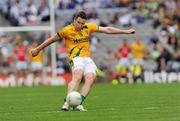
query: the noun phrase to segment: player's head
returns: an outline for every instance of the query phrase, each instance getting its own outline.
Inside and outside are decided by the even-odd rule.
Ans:
[[[125,37],[123,40],[123,45],[128,45],[128,41]]]
[[[80,12],[75,16],[74,21],[74,25],[76,29],[77,30],[81,30],[81,29],[86,22],[87,20],[87,16],[85,12],[82,11]]]
[[[135,38],[135,42],[139,44],[140,43],[141,43],[140,39],[141,38],[137,37]]]
[[[37,47],[38,45],[39,44],[35,41],[32,41],[32,44],[30,44],[34,47]]]
[[[20,35],[16,35],[15,37],[15,41],[17,45],[22,45],[23,43],[22,41],[22,37]]]

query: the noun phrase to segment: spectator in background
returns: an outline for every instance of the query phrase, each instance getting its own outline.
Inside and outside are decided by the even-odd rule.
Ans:
[[[111,0],[99,0],[100,2],[101,8],[108,8],[111,4]]]
[[[122,45],[120,46],[119,46],[117,54],[119,62],[116,68],[117,68],[117,74],[118,72],[120,82],[124,83],[127,82],[128,82],[128,74],[130,65],[129,58],[129,54],[131,50],[130,49],[130,45],[129,47],[128,41],[127,39],[123,39]]]
[[[159,52],[157,48],[156,47],[158,46],[154,45],[154,47],[151,51],[147,50],[146,52],[146,56],[144,58],[143,68],[143,72],[147,71],[154,72],[155,72],[157,68],[157,64],[155,60],[159,57]]]
[[[114,14],[112,19],[111,22],[113,24],[118,24],[119,13],[118,12]]]
[[[76,5],[76,0],[70,0],[67,7],[69,9],[74,9]]]
[[[39,9],[38,10],[38,16],[40,21],[49,21],[50,19],[50,11],[48,7],[48,5],[46,1],[47,0],[41,0]]]
[[[148,8],[150,14],[153,13],[155,13],[159,6],[159,4],[157,0],[150,0],[146,3],[146,7]]]
[[[100,19],[99,17],[100,21],[99,25],[101,26],[105,26],[104,27],[109,25],[110,23],[110,18],[108,16],[110,15],[106,14],[108,15],[103,15]]]
[[[99,19],[98,14],[95,8],[91,10],[88,15],[89,21],[97,24],[98,26],[100,24],[100,20]]]
[[[96,47],[98,43],[100,43],[101,40],[97,37],[94,35],[92,35],[90,39],[91,48],[90,46],[92,55],[93,57],[96,52]]]
[[[27,52],[26,48],[23,43],[23,41],[20,35],[16,35],[15,39],[16,43],[16,47],[15,47],[14,51],[16,62],[16,68],[17,74],[16,72],[17,81],[19,82],[17,82],[19,86],[25,85],[24,84],[25,78],[26,78],[27,62]]]
[[[107,49],[107,50],[103,59],[103,61],[100,61],[98,65],[99,65],[98,69],[97,70],[97,78],[98,76],[97,81],[100,82],[104,82],[108,81],[108,82],[112,81],[115,77],[116,75],[114,71],[112,69],[113,67],[112,66],[115,59],[115,55],[113,51],[111,49]]]
[[[88,1],[90,0],[85,0],[85,2],[82,7],[85,9],[95,8],[99,8],[101,6],[98,0],[92,0]]]
[[[2,35],[4,36],[0,39],[0,45],[1,51],[3,58],[2,58],[4,65],[3,63],[3,67],[7,69],[8,68],[12,65],[8,65],[11,63],[8,63],[9,57],[11,56],[12,52],[12,50],[11,37],[6,35]]]
[[[175,0],[168,0],[164,1],[164,3],[167,9],[171,11],[172,13],[175,12],[176,8],[176,4]]]
[[[120,24],[121,25],[125,27],[131,26],[132,24],[132,20],[131,22],[132,18],[132,13],[130,12],[122,12],[118,19],[118,20]]]
[[[25,17],[25,13],[27,9],[27,6],[25,6],[19,1],[21,0],[15,0],[10,9],[10,21],[11,21],[13,25],[17,26],[18,25],[24,25],[28,22],[27,21]]]
[[[168,40],[167,44],[168,42],[169,48],[170,48],[172,53],[176,51],[177,50],[179,46],[178,45],[178,41],[176,37],[172,35],[173,36],[169,36]]]
[[[3,65],[4,61],[3,62],[3,55],[1,51],[1,46],[0,49],[0,57],[1,59],[2,58],[1,60],[0,58],[0,74],[1,73],[3,69]]]
[[[140,38],[136,38],[131,45],[131,50],[133,58],[132,63],[131,70],[133,77],[133,78],[135,82],[139,80],[139,79],[141,80],[143,79],[142,75],[143,76],[142,74],[143,70],[143,65],[144,59],[143,59],[145,55],[145,51],[146,53],[145,49],[146,49],[145,45]]]
[[[145,19],[149,18],[150,14],[149,16],[149,12],[146,6],[146,2],[143,0],[140,1],[140,2],[136,4],[136,9],[137,7],[136,12],[137,16],[136,14],[137,23],[141,23],[144,22]]]
[[[152,48],[150,50],[149,55],[151,59],[155,61],[159,56],[160,54],[159,49],[157,44],[153,44]]]
[[[170,54],[164,46],[160,46],[160,55],[157,59],[158,66],[157,71],[159,72],[163,71],[167,71],[167,62],[171,59],[171,55]]]
[[[70,67],[68,63],[68,50],[65,44],[65,42],[61,42],[63,43],[58,46],[60,47],[58,47],[56,52],[58,52],[56,54],[57,66],[58,70],[57,68],[59,74],[66,73],[66,72],[70,72]]]
[[[108,49],[104,58],[105,62],[105,68],[108,69],[112,69],[112,64],[115,59],[115,55],[111,49]]]
[[[179,21],[180,21],[180,16],[179,15],[180,9],[176,9],[174,13],[172,18],[174,22],[178,25]],[[177,1],[177,8],[180,8],[180,1]]]
[[[161,30],[158,37],[159,37],[159,42],[160,40],[161,44],[166,45],[168,41],[169,35],[168,37],[168,33],[166,29],[162,30]]]
[[[116,7],[127,7],[132,3],[130,2],[134,2],[131,0],[116,0],[112,1],[116,4]]]
[[[157,34],[156,34],[154,31],[150,37],[149,42],[150,40],[150,44],[157,45],[159,43],[159,39]]]
[[[27,10],[26,15],[28,20],[28,24],[31,25],[39,23],[38,17],[37,16],[38,12],[37,8],[34,3],[34,0],[30,0],[27,6]]]
[[[40,51],[39,55],[35,57],[32,57],[30,51],[36,47],[37,47],[38,43],[34,41],[33,41],[31,45],[28,50],[29,58],[29,60],[30,68],[34,76],[34,84],[32,84],[36,86],[44,83],[42,81],[42,76],[43,62],[43,51]]]
[[[168,71],[171,72],[180,72],[180,51],[176,51],[173,56],[171,60],[169,60],[167,64],[168,68]]]
[[[153,20],[154,18],[153,22],[153,26],[155,30],[158,26],[160,26],[162,21],[163,21],[165,14],[165,7],[162,3],[158,8],[156,13],[153,15]]]

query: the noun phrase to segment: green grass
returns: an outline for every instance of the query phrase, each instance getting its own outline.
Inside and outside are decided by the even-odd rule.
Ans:
[[[76,112],[72,111],[66,112],[58,111],[61,106],[62,105],[66,90],[65,86],[55,87],[38,87],[30,88],[26,87],[20,88],[8,88],[0,89],[0,121],[180,121],[180,84],[141,84],[121,85],[99,84],[95,84],[90,94],[85,101],[84,106],[89,110],[86,112]]]

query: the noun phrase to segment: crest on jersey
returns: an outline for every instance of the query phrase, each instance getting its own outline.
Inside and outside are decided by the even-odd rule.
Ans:
[[[70,36],[75,37],[77,35],[75,34],[70,34]]]

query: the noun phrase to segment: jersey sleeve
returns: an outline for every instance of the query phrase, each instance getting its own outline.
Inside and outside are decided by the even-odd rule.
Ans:
[[[88,29],[90,32],[91,33],[99,31],[99,26],[96,24],[92,23],[88,23],[86,24],[88,28]]]
[[[58,36],[62,38],[65,38],[66,36],[67,30],[64,28],[60,29],[59,29],[57,33]]]

